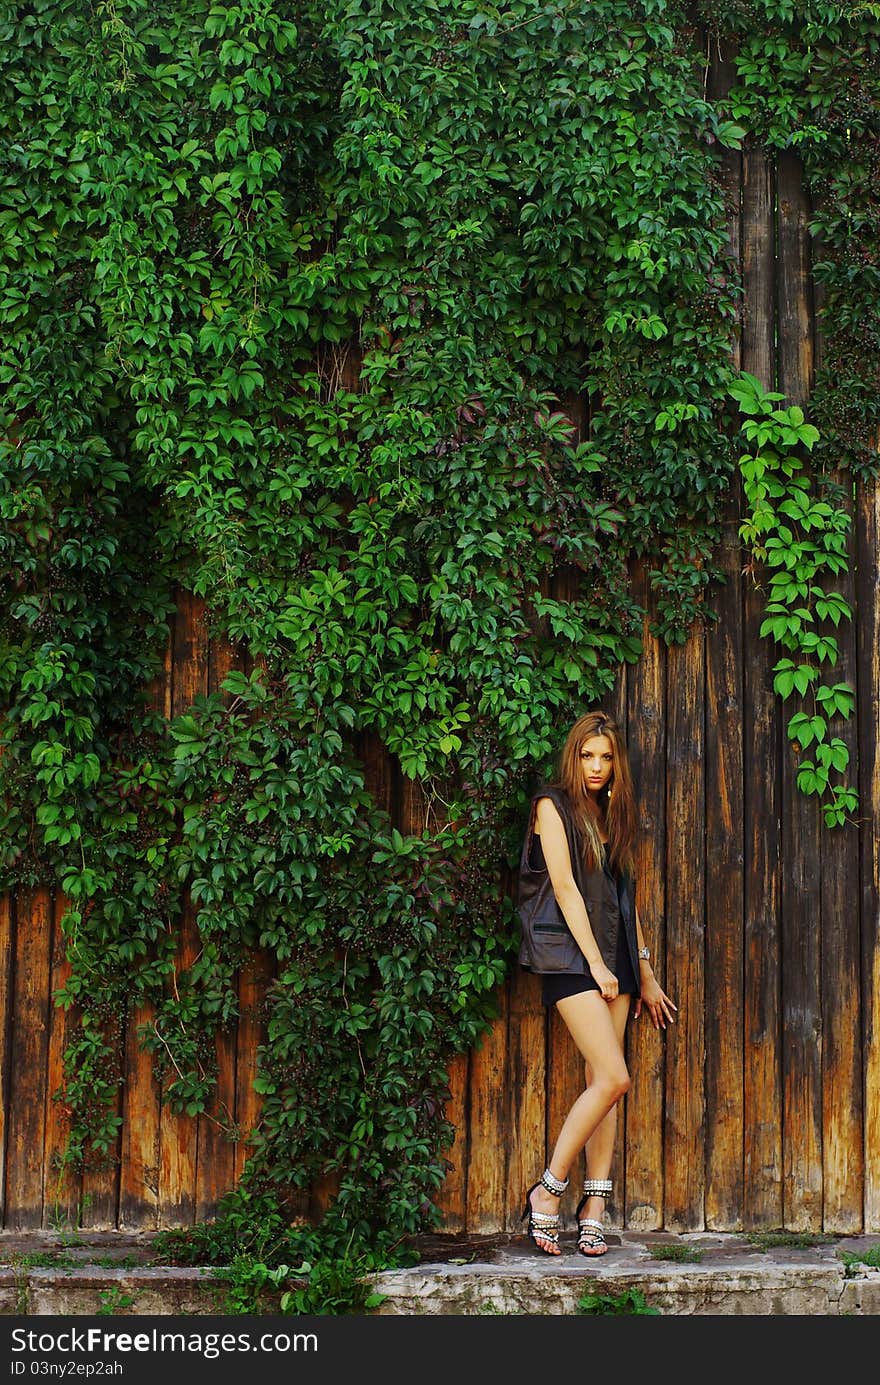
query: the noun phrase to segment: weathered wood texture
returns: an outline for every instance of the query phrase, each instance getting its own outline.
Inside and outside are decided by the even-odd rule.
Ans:
[[[735,1230],[741,1225],[744,1140],[744,849],[743,738],[744,688],[741,577],[742,560],[738,530],[743,488],[734,485],[723,515],[718,562],[725,577],[712,604],[719,620],[706,645],[707,747],[705,793],[705,979],[706,1107],[705,1220],[720,1230]],[[731,150],[721,156],[720,177],[725,197],[731,262],[739,266],[742,255],[742,159]],[[710,71],[712,100],[725,95],[736,78],[732,63],[716,62]],[[742,340],[740,335],[734,346],[734,366],[741,366]]]
[[[854,1028],[861,1030],[863,1041],[863,1067],[864,1115],[862,1147],[864,1152],[864,1227],[880,1229],[880,838],[875,827],[880,816],[880,729],[878,725],[878,699],[880,687],[880,601],[877,596],[858,621],[858,780],[861,808],[859,895],[853,889],[847,897],[851,931],[857,932],[853,915],[858,911],[860,923],[860,985],[847,1007]],[[876,587],[880,560],[880,481],[864,487],[857,512],[856,541],[860,589],[869,581]]]
[[[633,593],[646,613],[643,625],[643,653],[638,665],[628,671],[627,735],[634,778],[639,790],[642,830],[636,852],[636,869],[639,886],[637,906],[660,985],[666,986],[668,979],[666,959],[666,877],[664,866],[666,843],[665,726],[666,646],[651,632],[650,619],[655,610],[646,571],[640,564],[633,573]],[[646,1017],[628,1025],[627,1058],[633,1085],[626,1102],[624,1198],[619,1190],[614,1205],[624,1207],[626,1224],[642,1230],[656,1230],[664,1225],[664,1172],[663,1149],[664,1091],[663,1048]],[[684,997],[673,1000],[683,1008]]]
[[[743,611],[743,850],[744,990],[743,1007],[744,1137],[742,1185],[747,1192],[747,1218],[756,1226],[782,1226],[782,1061],[779,989],[780,939],[779,745],[780,716],[772,685],[773,650],[759,635],[764,599],[755,575],[746,569],[742,589]],[[775,387],[775,171],[759,150],[744,154],[742,188],[742,268],[743,292],[741,366],[768,387]]]
[[[707,594],[718,620],[670,649],[651,630],[656,607],[648,572],[638,563],[631,572],[633,594],[645,611],[643,656],[621,671],[604,704],[625,726],[641,803],[643,832],[638,847],[639,908],[659,978],[679,1007],[677,1023],[664,1034],[643,1018],[627,1027],[626,1051],[633,1084],[620,1113],[610,1221],[635,1228],[880,1231],[880,850],[875,830],[880,804],[877,704],[880,693],[880,486],[865,485],[852,495],[851,574],[835,583],[855,611],[854,623],[837,629],[842,659],[834,678],[857,688],[856,713],[842,730],[860,800],[859,823],[830,831],[814,803],[798,793],[786,719],[772,688],[776,650],[758,635],[766,597],[739,544],[740,491],[731,491],[718,559],[725,579]],[[56,1100],[72,1017],[51,1002],[66,973],[61,901],[37,890],[0,903],[0,1179],[6,1228],[73,1224],[153,1228],[206,1218],[241,1173],[261,1108],[254,1086],[272,959],[255,951],[240,970],[238,1025],[217,1040],[219,1083],[212,1109],[196,1120],[172,1113],[137,1033],[153,1018],[146,1007],[132,1016],[120,1044],[122,1133],[106,1167],[76,1173],[65,1164],[66,1112]],[[450,1232],[517,1231],[525,1188],[539,1176],[568,1108],[584,1085],[584,1066],[557,1014],[543,1010],[538,979],[516,970],[499,995],[499,1017],[481,1045],[451,1062],[446,1113],[455,1133],[437,1203]],[[775,165],[753,149],[724,155],[720,171],[728,208],[731,253],[744,284],[734,361],[765,383],[806,404],[823,341],[810,267],[809,206],[796,160],[787,154]],[[168,645],[165,673],[151,690],[153,705],[170,717],[243,664],[208,633],[203,603],[183,593]],[[419,788],[403,778],[376,738],[363,736],[356,747],[376,802],[406,832],[436,825]],[[356,383],[357,360],[341,348],[321,362],[327,392]],[[198,929],[188,907],[181,933],[178,968],[183,972],[199,950]],[[303,1207],[315,1215],[333,1199],[335,1175],[314,1188]],[[546,583],[548,594],[572,595],[575,575],[562,572]],[[566,400],[583,435],[589,431],[589,401]],[[576,1169],[562,1211],[570,1228],[582,1170]]]
[[[136,1008],[129,1017],[124,1043],[123,1064],[123,1124],[121,1132],[119,1226],[128,1229],[155,1229],[159,1221],[159,1154],[161,1101],[159,1085],[155,1077],[152,1057],[143,1047],[140,1037],[142,1032],[147,1032],[154,1016],[151,1006],[143,1005]],[[169,633],[165,652],[163,676],[158,678],[150,689],[149,706],[170,719],[172,712],[172,672],[176,630]],[[186,619],[186,610],[182,607],[174,624]]]
[[[53,1010],[50,994],[52,926],[52,904],[47,890],[39,889],[20,894],[16,902],[12,964],[10,1024],[4,1027],[9,1050],[5,1176],[6,1224],[16,1228],[36,1228],[41,1226],[45,1201],[45,1166],[46,1100],[49,1077],[49,1041]]]
[[[783,1038],[783,1212],[785,1224],[795,1230],[816,1230],[821,1224],[822,1175],[821,1124],[822,1022],[819,995],[822,923],[820,838],[821,820],[814,803],[796,789],[796,753],[783,733],[781,788],[782,855],[787,867],[782,876],[781,927]],[[807,231],[808,208],[797,161],[791,153],[779,157],[777,175],[778,386],[790,402],[805,405],[810,391],[813,361]]]
[[[50,1014],[50,1023],[45,1110],[45,1137],[43,1155],[44,1186],[43,1226],[48,1228],[76,1224],[80,1218],[83,1193],[83,1177],[70,1160],[68,1112],[61,1099],[64,1082],[64,1054],[76,1030],[76,1021],[70,1011],[53,1004]],[[67,902],[59,896],[53,909],[50,986],[50,997],[54,997],[63,986],[71,971],[67,955],[67,941],[60,926]]]

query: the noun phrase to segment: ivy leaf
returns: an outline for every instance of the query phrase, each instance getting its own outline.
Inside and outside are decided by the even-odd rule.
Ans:
[[[744,127],[731,121],[725,121],[718,124],[717,137],[720,143],[728,148],[737,150],[742,148],[742,143],[748,132]]]

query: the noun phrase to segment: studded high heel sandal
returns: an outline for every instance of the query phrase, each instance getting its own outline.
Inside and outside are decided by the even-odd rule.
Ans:
[[[553,1255],[558,1254],[560,1220],[559,1214],[550,1214],[533,1211],[531,1204],[531,1194],[540,1186],[555,1197],[560,1198],[568,1185],[569,1179],[561,1180],[557,1179],[548,1168],[544,1172],[540,1180],[527,1191],[525,1205],[522,1215],[522,1220],[528,1219],[527,1233],[539,1250],[546,1254]],[[556,1249],[550,1249],[541,1241],[548,1242]]]
[[[600,1197],[606,1200],[610,1197],[613,1185],[612,1179],[593,1179],[587,1178],[584,1182],[584,1194],[577,1207],[578,1231],[577,1250],[586,1257],[595,1257],[605,1254],[608,1248],[601,1221],[593,1218],[581,1218],[580,1213],[590,1197]]]

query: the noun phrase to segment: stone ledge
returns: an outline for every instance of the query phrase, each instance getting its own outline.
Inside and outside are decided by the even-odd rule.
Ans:
[[[844,1281],[845,1282],[838,1309],[839,1315],[880,1315],[880,1270]]]
[[[880,1314],[880,1271],[848,1279],[839,1268],[776,1263],[763,1269],[726,1267],[724,1272],[690,1265],[672,1264],[643,1269],[577,1266],[550,1271],[480,1264],[459,1267],[440,1264],[384,1272],[376,1277],[372,1287],[386,1298],[376,1311],[380,1315],[575,1315],[584,1293],[617,1296],[636,1288],[661,1315],[839,1316]],[[0,1270],[0,1314],[36,1316],[79,1315],[136,1316],[140,1315],[203,1316],[224,1315],[224,1287],[205,1268],[145,1267],[124,1270],[85,1268],[67,1269],[34,1268],[20,1271]]]
[[[880,1316],[880,1269],[854,1264],[848,1272],[841,1253],[874,1252],[880,1236],[828,1238],[819,1245],[758,1251],[744,1236],[731,1233],[621,1233],[609,1233],[609,1255],[590,1261],[577,1254],[572,1236],[562,1236],[563,1255],[552,1258],[538,1253],[522,1235],[472,1238],[431,1237],[420,1246],[423,1262],[414,1267],[382,1272],[371,1283],[384,1298],[377,1315],[577,1315],[579,1299],[587,1292],[615,1297],[635,1288],[662,1315]],[[209,1267],[158,1266],[150,1260],[152,1237],[107,1233],[62,1239],[43,1233],[0,1233],[0,1253],[8,1262],[0,1267],[0,1315],[226,1316],[225,1285]],[[701,1261],[656,1257],[671,1250],[680,1257],[700,1255]],[[52,1255],[65,1258],[63,1263],[44,1265]]]
[[[26,1271],[27,1282],[25,1314],[37,1316],[110,1314],[114,1315],[223,1315],[224,1285],[206,1268],[142,1267],[124,1269],[84,1267],[65,1269],[32,1268]]]
[[[723,1272],[696,1266],[672,1264],[643,1269],[574,1267],[554,1273],[488,1266],[421,1266],[413,1269],[385,1272],[374,1281],[375,1290],[387,1296],[378,1314],[542,1314],[572,1315],[578,1312],[578,1301],[587,1293],[616,1296],[636,1288],[652,1307],[667,1315],[838,1315],[847,1282],[841,1268],[774,1264],[765,1270],[725,1268]],[[861,1298],[852,1295],[847,1300],[851,1312],[880,1312],[880,1300],[866,1294]]]

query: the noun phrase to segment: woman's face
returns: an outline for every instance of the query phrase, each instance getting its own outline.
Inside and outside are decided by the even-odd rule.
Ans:
[[[596,796],[607,784],[612,777],[614,760],[612,743],[609,737],[604,735],[598,735],[588,739],[581,745],[580,760],[586,788],[591,795]]]

